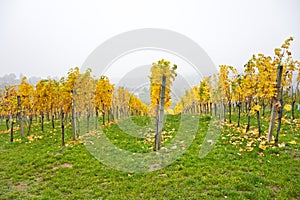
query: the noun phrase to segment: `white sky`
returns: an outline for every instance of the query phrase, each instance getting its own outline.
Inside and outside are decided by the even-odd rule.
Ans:
[[[0,76],[14,72],[17,76],[22,73],[27,76],[39,76],[43,77],[52,76],[65,76],[71,67],[81,66],[89,54],[99,45],[106,40],[118,34],[138,28],[160,28],[172,30],[185,35],[199,44],[208,54],[216,65],[223,64],[233,65],[240,70],[253,53],[264,53],[268,55],[273,55],[273,49],[280,46],[283,41],[290,36],[294,36],[295,40],[292,44],[292,51],[294,58],[300,60],[300,1],[294,0],[234,0],[227,1],[223,0],[209,0],[205,1],[193,0],[153,0],[149,1],[141,0],[69,1],[54,0],[50,1],[18,0],[0,0]]]

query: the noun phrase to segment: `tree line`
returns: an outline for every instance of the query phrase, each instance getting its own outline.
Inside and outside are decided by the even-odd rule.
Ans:
[[[240,127],[241,113],[246,113],[247,117],[247,121],[246,132],[250,130],[251,116],[256,114],[258,134],[259,138],[262,132],[260,122],[261,116],[265,116],[267,109],[270,114],[270,120],[268,132],[268,142],[272,141],[272,136],[275,126],[275,121],[277,116],[277,128],[275,138],[275,144],[278,144],[278,138],[280,130],[284,108],[291,111],[291,118],[295,119],[296,102],[300,103],[299,87],[300,79],[300,62],[294,59],[290,50],[290,43],[294,40],[290,36],[279,48],[275,48],[273,57],[262,54],[254,55],[245,63],[243,73],[238,73],[238,70],[232,66],[224,65],[219,65],[219,73],[208,77],[204,77],[200,84],[186,91],[184,96],[179,101],[174,110],[175,113],[203,113],[217,116],[232,124],[232,111],[236,110],[238,115],[237,126]]]
[[[202,79],[199,84],[187,90],[174,109],[170,109],[171,103],[171,86],[176,76],[177,65],[172,66],[169,61],[162,59],[157,62],[152,63],[149,79],[150,83],[150,98],[151,102],[149,106],[144,103],[130,92],[122,87],[116,88],[105,75],[97,78],[91,76],[91,68],[81,73],[78,67],[70,69],[67,75],[59,80],[48,79],[40,80],[35,86],[28,83],[26,77],[23,77],[21,83],[7,86],[0,93],[0,115],[6,122],[6,129],[11,128],[11,136],[13,131],[13,126],[16,120],[19,124],[21,136],[25,138],[23,124],[24,120],[27,128],[27,134],[30,134],[31,127],[33,118],[39,119],[42,131],[44,130],[44,119],[51,121],[52,127],[56,126],[53,120],[60,119],[62,134],[64,138],[64,123],[71,121],[73,141],[82,132],[89,132],[91,125],[97,130],[100,117],[103,125],[111,120],[123,118],[135,115],[149,115],[156,118],[156,149],[159,149],[165,111],[176,114],[195,113],[207,114],[221,118],[232,124],[232,112],[237,111],[237,127],[241,124],[241,114],[246,112],[247,120],[246,132],[250,130],[251,116],[255,115],[257,120],[258,136],[262,134],[260,122],[262,116],[270,112],[270,121],[268,133],[268,141],[272,141],[272,136],[275,126],[275,121],[277,116],[277,127],[275,139],[277,145],[284,108],[292,111],[292,119],[295,119],[295,104],[300,101],[299,89],[300,77],[300,61],[294,60],[289,49],[293,38],[289,37],[279,48],[275,48],[273,57],[262,54],[254,55],[247,61],[241,74],[234,66],[219,65],[219,73]]]
[[[89,126],[91,126],[91,117],[96,118],[93,125],[97,129],[99,116],[102,118],[102,125],[112,120],[135,115],[144,115],[148,114],[148,106],[130,92],[122,87],[115,89],[114,84],[110,83],[109,78],[105,76],[97,78],[91,76],[91,69],[87,69],[85,72],[81,73],[78,67],[70,69],[67,75],[59,80],[49,79],[42,79],[35,85],[28,83],[27,79],[24,75],[20,84],[15,84],[7,86],[0,92],[0,117],[5,120],[7,129],[11,129],[11,136],[13,133],[13,125],[18,121],[21,137],[24,139],[26,131],[28,136],[31,131],[32,122],[34,118],[39,121],[41,126],[41,130],[44,131],[44,120],[51,121],[52,128],[54,128],[56,118],[61,120],[62,135],[64,133],[65,122],[71,121],[72,129],[72,136],[74,140],[78,137],[82,128],[81,121],[85,117],[85,131],[89,132]]]

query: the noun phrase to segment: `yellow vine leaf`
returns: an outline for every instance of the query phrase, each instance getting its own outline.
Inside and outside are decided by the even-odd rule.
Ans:
[[[260,143],[259,148],[262,149],[264,151],[265,151],[267,147],[261,144]]]
[[[288,143],[292,144],[296,144],[296,141],[294,140]]]
[[[291,111],[292,108],[291,105],[287,104],[285,105],[284,106],[284,110],[289,111]]]

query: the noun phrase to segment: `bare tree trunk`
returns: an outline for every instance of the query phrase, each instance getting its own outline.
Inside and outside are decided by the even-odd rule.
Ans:
[[[268,133],[268,141],[269,143],[272,139],[273,130],[275,125],[275,120],[277,112],[277,110],[276,112],[278,105],[280,108],[280,102],[278,100],[280,96],[281,81],[282,77],[283,66],[279,64],[277,70],[277,78],[276,83],[277,81],[276,88],[276,98],[275,96],[272,103],[272,107],[270,121]]]

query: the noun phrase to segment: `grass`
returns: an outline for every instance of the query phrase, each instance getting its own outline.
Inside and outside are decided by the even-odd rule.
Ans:
[[[59,124],[58,120],[54,131],[48,123],[43,134],[38,124],[34,125],[32,134],[29,138],[21,140],[18,133],[15,133],[15,142],[9,143],[9,133],[0,133],[0,199],[219,199],[300,199],[300,155],[299,151],[300,137],[300,120],[292,121],[287,119],[283,125],[279,143],[284,144],[281,148],[277,147],[267,146],[265,152],[259,147],[260,141],[255,139],[255,120],[253,120],[252,132],[245,134],[243,128],[239,129],[227,124],[212,151],[205,158],[199,158],[199,151],[204,140],[209,122],[209,117],[201,117],[199,122],[194,120],[192,115],[189,120],[185,122],[190,127],[199,125],[194,139],[191,145],[180,158],[171,164],[160,170],[144,173],[133,173],[118,171],[103,164],[93,157],[81,142],[72,142],[70,125],[67,126],[66,135],[67,146],[62,148],[61,145]],[[127,121],[120,121],[119,124],[113,123],[108,126],[103,127],[104,132],[114,145],[132,152],[148,153],[152,151],[153,141],[153,124],[148,117],[132,117],[131,122],[140,126],[140,130],[132,133],[139,137],[129,136],[130,127],[126,127]],[[179,128],[180,116],[169,115],[166,120],[164,145],[171,144]],[[253,139],[252,150],[247,152],[246,144]],[[262,119],[262,130],[267,130],[267,121]],[[4,129],[4,122],[2,122],[0,128]],[[145,128],[145,124],[151,126]],[[233,121],[237,118],[234,116]]]

